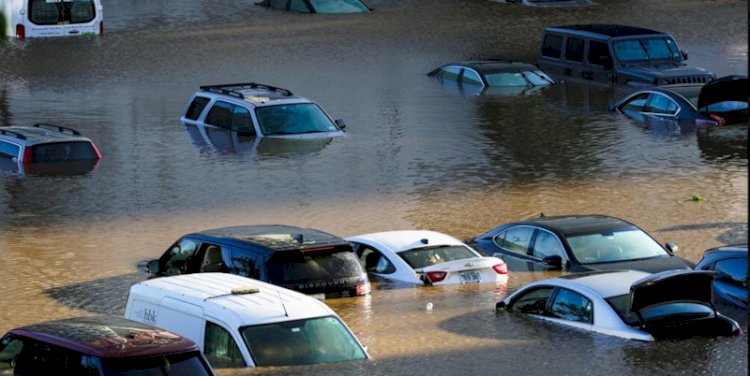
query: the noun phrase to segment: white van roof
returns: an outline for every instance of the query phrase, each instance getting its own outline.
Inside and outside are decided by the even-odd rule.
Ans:
[[[336,315],[326,304],[314,298],[288,289],[245,277],[224,273],[197,273],[191,274],[156,278],[133,285],[130,290],[130,299],[137,298],[165,306],[165,298],[193,305],[202,308],[204,316],[217,318],[236,327]]]

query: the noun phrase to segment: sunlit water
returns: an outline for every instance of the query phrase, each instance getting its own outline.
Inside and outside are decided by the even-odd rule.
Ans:
[[[69,177],[0,175],[0,235],[2,295],[0,330],[43,320],[93,313],[122,313],[129,286],[145,277],[135,271],[137,262],[157,256],[182,234],[200,229],[239,224],[279,223],[319,228],[342,236],[391,229],[430,228],[465,239],[506,222],[539,215],[602,213],[632,220],[660,240],[679,243],[682,256],[696,262],[706,248],[747,240],[748,201],[746,128],[700,138],[694,134],[674,135],[639,124],[605,110],[621,93],[610,88],[567,82],[531,96],[472,96],[450,93],[424,74],[448,61],[489,57],[535,61],[543,27],[562,24],[614,22],[669,31],[690,55],[690,63],[722,75],[747,72],[747,1],[599,1],[587,7],[543,9],[501,5],[487,1],[372,1],[373,14],[314,16],[267,10],[245,0],[109,1],[105,3],[104,37],[0,41],[0,126],[50,122],[77,128],[96,142],[104,158],[91,174]],[[306,374],[576,374],[747,374],[747,337],[691,340],[645,344],[565,329],[526,318],[495,314],[492,307],[510,290],[546,275],[512,274],[508,286],[469,286],[449,288],[410,288],[382,284],[368,297],[328,301],[370,350],[372,361],[303,368]],[[318,102],[334,117],[347,120],[347,136],[329,142],[298,144],[266,142],[233,144],[221,133],[207,138],[177,121],[188,98],[201,84],[256,81],[284,87]],[[299,374],[299,367],[238,371],[261,374]]]

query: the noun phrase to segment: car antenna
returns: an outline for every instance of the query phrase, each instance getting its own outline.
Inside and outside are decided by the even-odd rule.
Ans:
[[[280,294],[279,290],[276,290],[278,296],[280,300],[281,305],[284,310],[285,317],[289,318],[288,312],[286,308],[282,298]]]

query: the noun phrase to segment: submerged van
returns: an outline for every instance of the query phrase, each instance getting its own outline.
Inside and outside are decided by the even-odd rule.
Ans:
[[[333,310],[321,301],[297,292],[249,278],[223,273],[199,273],[194,274],[157,278],[136,284],[131,287],[125,311],[126,318],[171,331],[196,342],[213,367],[245,367],[298,365],[363,360],[369,358],[365,348]]]
[[[0,0],[0,26],[5,35],[18,38],[35,37],[52,37],[103,34],[103,17],[101,0]]]

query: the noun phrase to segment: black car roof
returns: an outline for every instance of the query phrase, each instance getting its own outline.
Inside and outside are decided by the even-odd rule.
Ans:
[[[633,227],[633,224],[617,218],[601,215],[577,215],[573,216],[542,217],[522,222],[523,223],[533,224],[553,230],[566,236],[571,236],[604,232]]]
[[[251,244],[258,245],[278,251],[344,244],[350,244],[346,241],[331,234],[314,229],[283,225],[249,225],[245,226],[238,226],[213,229],[203,231],[195,234],[218,238],[223,238]]]
[[[588,24],[584,25],[574,25],[560,26],[549,28],[546,30],[558,29],[561,31],[569,31],[571,30],[583,32],[609,37],[624,37],[646,35],[664,35],[665,33],[649,29],[639,27],[611,24]]]
[[[443,67],[454,65],[466,66],[476,70],[482,73],[509,72],[515,72],[522,69],[533,70],[538,70],[539,68],[532,64],[528,63],[505,60],[470,60],[468,61],[459,61],[444,65]]]

